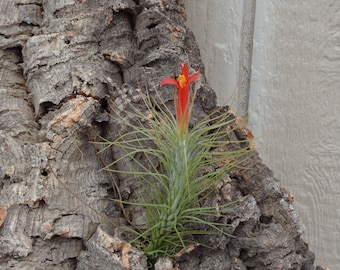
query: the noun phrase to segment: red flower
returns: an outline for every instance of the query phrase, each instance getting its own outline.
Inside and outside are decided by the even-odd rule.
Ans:
[[[188,70],[188,66],[184,63],[180,62],[180,66],[182,70],[176,81],[174,78],[166,78],[161,81],[160,86],[167,84],[171,84],[177,86],[177,95],[175,99],[176,113],[177,123],[180,128],[181,126],[181,131],[185,130],[188,124],[189,112],[189,86],[201,73],[198,71],[189,77]]]

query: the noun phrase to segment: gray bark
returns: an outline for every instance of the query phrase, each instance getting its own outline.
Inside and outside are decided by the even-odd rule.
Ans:
[[[140,185],[132,178],[125,178],[100,170],[103,166],[119,156],[115,149],[97,155],[99,146],[89,143],[100,136],[113,139],[118,132],[124,132],[123,128],[105,117],[105,111],[123,112],[130,103],[144,111],[139,92],[147,92],[156,97],[156,90],[164,102],[171,108],[173,99],[173,89],[165,87],[160,92],[159,83],[162,78],[176,75],[179,60],[190,64],[192,70],[200,70],[204,75],[204,70],[193,35],[185,25],[184,3],[180,0],[65,0],[61,1],[45,0],[0,0],[0,213],[0,269],[146,269],[146,256],[126,242],[126,232],[130,222],[134,225],[143,225],[142,210],[137,207],[128,207],[124,210],[111,199],[118,198],[117,186],[123,199],[136,200],[142,191]],[[235,237],[229,238],[219,235],[209,235],[197,240],[214,248],[197,247],[190,253],[182,255],[176,263],[180,269],[323,269],[314,265],[314,255],[301,238],[302,232],[298,216],[288,198],[288,193],[282,190],[278,181],[255,153],[245,163],[246,170],[234,170],[214,194],[215,198],[235,198],[240,195],[249,195],[241,207],[223,217],[223,221],[232,225],[228,228]],[[203,76],[196,103],[193,122],[215,109],[215,95]],[[239,140],[250,139],[252,133],[241,124],[232,136]]]

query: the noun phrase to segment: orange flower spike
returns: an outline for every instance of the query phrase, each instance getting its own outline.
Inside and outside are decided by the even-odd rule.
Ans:
[[[199,71],[190,76],[189,77],[188,66],[181,62],[180,65],[182,71],[177,80],[170,78],[166,78],[161,81],[160,86],[167,84],[171,84],[177,86],[177,93],[176,110],[177,122],[181,128],[183,132],[187,126],[188,122],[189,108],[188,104],[189,98],[189,85],[200,75]]]

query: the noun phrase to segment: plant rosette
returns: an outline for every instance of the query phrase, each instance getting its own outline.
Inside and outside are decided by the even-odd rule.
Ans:
[[[128,126],[130,131],[121,135],[114,141],[103,141],[107,146],[119,148],[124,154],[103,169],[120,174],[134,174],[147,186],[148,194],[138,203],[122,202],[145,207],[147,227],[131,242],[143,249],[151,262],[160,257],[173,257],[180,252],[197,244],[191,236],[199,234],[220,233],[227,234],[224,229],[228,224],[207,221],[207,216],[218,216],[215,206],[204,206],[204,201],[233,167],[237,166],[237,160],[247,152],[246,147],[233,151],[213,151],[217,149],[225,149],[227,144],[238,143],[224,140],[228,132],[225,127],[235,121],[228,112],[220,114],[214,113],[197,123],[189,130],[188,126],[197,90],[192,91],[189,86],[201,75],[198,71],[189,77],[189,67],[185,64],[180,62],[181,72],[177,79],[171,78],[165,78],[160,83],[161,87],[168,84],[174,85],[176,89],[174,98],[176,115],[174,116],[166,106],[156,106],[151,98],[145,95],[144,100],[149,113],[145,115],[132,106],[133,113],[139,121],[132,123],[117,115],[112,115],[122,124]],[[117,169],[114,165],[126,159],[132,160],[136,166],[125,170]],[[225,164],[217,169],[208,170],[205,174],[200,173],[203,168],[214,168],[221,163]],[[201,227],[211,227],[210,232],[194,228]],[[136,157],[142,155],[147,164]],[[229,205],[218,206],[225,209],[231,206]]]

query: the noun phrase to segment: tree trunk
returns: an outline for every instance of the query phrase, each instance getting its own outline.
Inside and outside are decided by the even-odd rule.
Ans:
[[[123,127],[118,127],[106,117],[106,112],[121,113],[130,103],[143,109],[140,93],[147,93],[160,99],[173,110],[173,89],[165,87],[160,90],[159,83],[162,78],[178,75],[177,67],[180,61],[188,63],[192,70],[204,71],[197,45],[191,32],[185,25],[185,13],[183,0],[67,0],[61,1],[43,0],[0,0],[0,71],[0,138],[1,142],[0,163],[0,269],[147,269],[145,255],[127,243],[124,234],[130,223],[137,226],[143,225],[143,209],[136,207],[126,207],[124,211],[113,199],[137,200],[140,187],[133,177],[120,178],[101,169],[120,155],[115,149],[96,155],[100,147],[90,142],[99,140],[98,135],[108,139],[124,131]],[[248,195],[245,203],[228,217],[233,238],[217,235],[202,236],[202,242],[212,245],[212,249],[200,247],[180,257],[176,263],[180,269],[323,269],[314,265],[314,255],[301,238],[302,231],[297,214],[292,206],[291,195],[280,188],[280,184],[255,153],[245,163],[246,170],[233,170],[216,195],[233,197],[237,194]],[[215,95],[203,76],[196,100],[193,122],[203,118],[216,107]],[[232,135],[239,140],[251,139],[251,132],[242,123]]]

